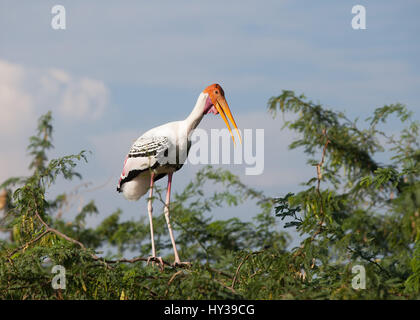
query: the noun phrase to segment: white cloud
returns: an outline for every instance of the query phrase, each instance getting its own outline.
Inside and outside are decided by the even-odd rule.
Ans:
[[[22,86],[22,82],[25,75],[24,69],[20,66],[8,63],[0,60],[0,105],[1,109],[0,120],[0,135],[4,135],[10,137],[16,134],[23,127],[25,127],[29,120],[32,118],[34,110],[34,105],[33,100],[30,94],[26,93]]]
[[[103,82],[85,77],[82,78],[74,77],[65,71],[57,69],[49,69],[47,70],[38,70],[32,73],[33,77],[36,73],[39,78],[39,83],[34,84],[38,86],[37,101],[39,105],[49,103],[54,105],[60,115],[70,120],[79,120],[83,119],[90,120],[97,120],[104,112],[108,103],[108,99],[109,93],[107,88]]]
[[[96,120],[105,112],[108,102],[108,90],[103,82],[88,78],[75,77],[62,70],[56,69],[44,69],[28,68],[24,66],[6,61],[0,59],[0,173],[0,182],[8,177],[27,173],[27,161],[25,150],[28,138],[34,131],[37,118],[48,110],[52,110],[55,117],[71,122],[85,120]]]
[[[63,116],[79,118],[88,118],[94,120],[99,118],[104,112],[108,99],[108,90],[102,82],[86,78],[82,78],[79,82],[69,82],[65,90],[62,95],[61,101],[59,104],[59,109]]]
[[[60,116],[73,120],[79,120],[83,119],[92,120],[98,119],[104,112],[108,103],[109,91],[103,82],[97,80],[84,77],[75,77],[64,71],[59,69],[51,69],[29,68],[2,60],[0,60],[0,102],[3,110],[9,111],[3,116],[0,124],[7,125],[7,127],[3,126],[3,130],[9,129],[13,126],[17,125],[16,120],[26,115],[32,119],[34,110],[38,114],[50,108]]]

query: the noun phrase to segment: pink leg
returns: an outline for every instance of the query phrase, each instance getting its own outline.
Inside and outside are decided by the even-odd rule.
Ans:
[[[152,172],[151,174],[150,187],[148,203],[148,210],[150,226],[151,239],[152,249],[152,256],[148,258],[147,264],[152,259],[156,260],[156,259],[160,262],[162,267],[163,267],[163,262],[161,258],[160,257],[156,257],[156,253],[154,239],[153,221],[152,216],[153,211],[152,202],[153,191],[154,181],[154,173]]]
[[[175,265],[180,264],[181,264],[177,250],[175,241],[172,228],[170,222],[170,215],[169,211],[170,199],[171,187],[172,181],[172,177],[173,173],[169,173],[168,176],[168,183],[167,190],[165,207],[164,212],[171,240],[173,247],[175,259]]]

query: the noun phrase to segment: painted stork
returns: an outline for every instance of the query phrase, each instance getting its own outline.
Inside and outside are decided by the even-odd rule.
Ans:
[[[172,179],[173,173],[182,167],[187,157],[191,145],[190,138],[193,131],[201,121],[204,115],[211,113],[220,114],[230,132],[233,142],[235,143],[233,134],[227,118],[231,121],[242,143],[240,134],[225,97],[223,89],[217,84],[212,84],[201,92],[191,113],[185,120],[172,122],[153,128],[142,135],[133,143],[125,160],[122,173],[118,182],[117,191],[122,193],[127,200],[137,200],[149,190],[148,209],[151,236],[152,256],[148,258],[148,262],[151,260],[159,262],[163,268],[163,261],[161,257],[156,257],[156,251],[154,241],[152,214],[153,210],[152,205],[153,187],[155,182],[167,175],[168,181],[164,213],[175,256],[174,265],[188,264],[188,262],[181,262],[177,250],[172,228],[170,222],[170,214],[169,210]]]

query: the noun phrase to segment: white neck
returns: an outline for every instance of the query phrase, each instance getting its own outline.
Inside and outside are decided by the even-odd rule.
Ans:
[[[189,116],[183,121],[186,127],[188,136],[192,133],[192,132],[198,125],[201,121],[204,115],[203,113],[208,95],[204,93],[201,93],[198,98],[194,108],[193,109]]]

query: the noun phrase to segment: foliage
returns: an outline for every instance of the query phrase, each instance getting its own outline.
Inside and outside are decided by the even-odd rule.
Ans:
[[[32,157],[30,167],[33,171],[29,177],[9,178],[0,188],[8,189],[7,200],[0,226],[5,235],[0,242],[0,298],[7,299],[325,299],[418,299],[420,295],[419,141],[418,126],[404,106],[397,104],[376,109],[372,117],[367,119],[368,127],[363,129],[340,113],[329,110],[289,91],[284,91],[280,96],[271,98],[268,105],[270,112],[295,113],[295,119],[283,125],[299,133],[300,138],[290,143],[291,148],[303,147],[309,157],[308,164],[315,166],[314,177],[303,184],[303,190],[296,194],[289,193],[272,198],[243,184],[238,177],[225,170],[204,167],[181,193],[174,193],[171,205],[171,217],[181,257],[193,262],[191,267],[171,266],[173,258],[164,216],[155,209],[164,203],[161,189],[157,188],[153,199],[155,208],[154,223],[156,247],[166,263],[163,270],[145,263],[151,250],[148,220],[144,219],[122,221],[122,211],[117,209],[95,226],[88,225],[86,218],[99,214],[96,204],[92,201],[83,206],[72,221],[65,220],[63,213],[72,201],[74,193],[68,192],[53,199],[45,198],[60,175],[69,180],[82,177],[74,170],[79,161],[88,159],[85,152],[48,161],[47,151],[52,148],[52,117],[49,113],[39,119],[37,135],[30,138],[29,153]],[[215,220],[210,213],[217,207],[233,207],[241,204],[256,211],[252,221],[244,221],[236,217],[223,220]],[[407,126],[398,137],[388,136],[377,128],[394,114]],[[366,289],[352,289],[352,268],[355,264],[365,266],[367,280]],[[53,289],[51,267],[62,264],[66,270],[66,289]],[[298,247],[290,247],[291,236],[285,231],[294,229],[302,240]],[[386,149],[392,156],[388,164],[382,164],[374,157]],[[136,258],[122,258],[135,252]]]

